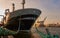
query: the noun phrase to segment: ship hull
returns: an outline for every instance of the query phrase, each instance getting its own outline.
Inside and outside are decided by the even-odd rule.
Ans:
[[[20,25],[20,30],[30,30],[37,18],[40,16],[41,12],[41,11],[37,9],[33,9],[30,8],[26,9],[22,10],[24,9],[18,10],[17,10],[11,13],[9,17],[9,21],[7,21],[7,24],[6,22],[5,27],[11,30],[18,30],[18,29]]]

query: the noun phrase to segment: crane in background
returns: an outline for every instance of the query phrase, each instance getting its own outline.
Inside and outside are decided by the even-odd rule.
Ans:
[[[45,17],[44,20],[40,21],[37,21],[38,24],[39,22],[39,27],[44,27],[45,26],[44,23],[47,17]]]

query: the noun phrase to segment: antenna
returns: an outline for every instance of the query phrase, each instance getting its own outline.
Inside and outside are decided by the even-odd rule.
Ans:
[[[22,7],[24,10],[25,0],[23,0],[22,3]]]

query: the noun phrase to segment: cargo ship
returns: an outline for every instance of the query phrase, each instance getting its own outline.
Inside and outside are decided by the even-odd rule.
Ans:
[[[8,8],[7,10],[6,8],[5,12],[5,16],[3,20],[4,20],[4,27],[10,30],[18,30],[19,27],[19,30],[30,30],[37,18],[40,16],[41,12],[39,9],[31,8],[24,8],[25,0],[23,0],[22,7],[23,5],[23,9],[15,10],[14,11],[15,8],[15,4],[14,3],[12,4],[13,8],[12,10],[13,10],[11,13]]]
[[[25,8],[27,9],[22,10],[24,9],[17,10],[8,14],[6,17],[7,18],[9,18],[4,20],[5,21],[4,24],[6,28],[10,29],[16,29],[17,30],[20,24],[20,30],[29,30],[32,26],[37,18],[38,18],[41,13],[41,11],[37,9],[31,8]],[[14,28],[12,28],[12,27],[13,27]]]
[[[5,28],[9,30],[11,30],[8,32],[12,31],[11,32],[15,33],[13,32],[16,32],[13,36],[12,33],[10,33],[14,38],[31,38],[32,37],[31,33],[32,34],[30,29],[31,29],[33,25],[37,19],[40,15],[41,14],[41,10],[34,8],[24,8],[25,0],[23,0],[22,5],[22,9],[15,10],[15,5],[16,4],[12,3],[12,8],[13,6],[12,11],[11,13],[9,9],[6,9],[5,11],[5,15],[3,17],[2,24],[3,26],[2,30],[4,30],[3,28]],[[8,38],[9,34],[8,36],[1,36],[4,38]],[[5,32],[4,33],[7,31],[5,29]],[[7,34],[7,33],[6,32],[6,34]],[[3,35],[4,35],[5,34],[3,34]]]

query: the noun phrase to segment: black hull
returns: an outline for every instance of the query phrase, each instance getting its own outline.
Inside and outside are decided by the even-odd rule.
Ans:
[[[40,15],[41,14],[41,11],[37,9],[24,9],[24,10],[17,10],[17,11],[15,11],[15,13],[13,13],[14,14],[16,13],[17,15],[15,15],[15,17],[12,17],[13,15],[10,15],[10,17],[12,17],[8,22],[5,24],[6,26],[5,26],[7,29],[10,29],[10,30],[18,30],[18,28],[20,24],[20,30],[30,30],[36,20]],[[17,13],[19,13],[18,15]],[[19,15],[19,14],[21,14]],[[21,12],[21,13],[20,12]]]

